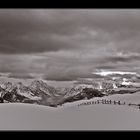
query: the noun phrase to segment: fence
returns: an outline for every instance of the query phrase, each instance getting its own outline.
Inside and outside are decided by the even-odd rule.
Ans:
[[[127,102],[116,101],[112,100],[114,101],[110,100],[102,99],[103,100],[89,101],[85,102],[80,104],[78,104],[78,106],[89,105],[99,104],[103,104],[116,105],[123,105],[132,106],[136,108],[139,108],[140,110],[140,104],[126,103]]]

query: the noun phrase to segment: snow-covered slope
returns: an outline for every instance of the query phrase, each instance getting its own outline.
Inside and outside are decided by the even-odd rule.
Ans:
[[[133,94],[124,94],[122,95],[118,94],[120,95],[117,94],[109,96],[103,97],[101,98],[103,99],[114,100],[118,100],[119,102],[119,100],[127,103],[131,103],[140,104],[140,91],[137,92]]]
[[[101,105],[97,105],[91,106],[93,105],[78,107],[77,106],[53,108],[44,106],[15,103],[16,104],[1,104],[0,107],[0,130],[139,130],[140,128],[140,120],[139,122],[140,114],[140,110],[138,109],[132,108],[125,106],[119,106]]]

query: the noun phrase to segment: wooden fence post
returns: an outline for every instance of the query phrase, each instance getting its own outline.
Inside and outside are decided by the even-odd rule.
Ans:
[[[140,110],[140,104],[136,105],[139,107]]]
[[[119,106],[120,105],[120,101],[118,101]]]

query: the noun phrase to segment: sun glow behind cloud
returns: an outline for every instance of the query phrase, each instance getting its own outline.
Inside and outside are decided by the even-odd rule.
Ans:
[[[116,74],[123,75],[127,74],[132,75],[137,75],[137,73],[136,72],[132,72],[118,71],[110,71],[104,70],[100,70],[97,72],[93,72],[93,74],[95,74],[103,76],[113,75]]]

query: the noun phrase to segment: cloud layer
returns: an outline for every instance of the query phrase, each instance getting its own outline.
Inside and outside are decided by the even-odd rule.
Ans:
[[[139,60],[140,46],[139,48],[140,40],[139,38],[140,34],[140,10],[106,10],[68,9],[47,9],[0,9],[0,72],[10,72],[12,77],[23,77],[28,78],[30,72],[41,76],[45,79],[61,81],[70,80],[75,80],[79,78],[84,78],[97,77],[91,73],[97,69],[110,69],[125,70],[130,69],[139,71]]]

